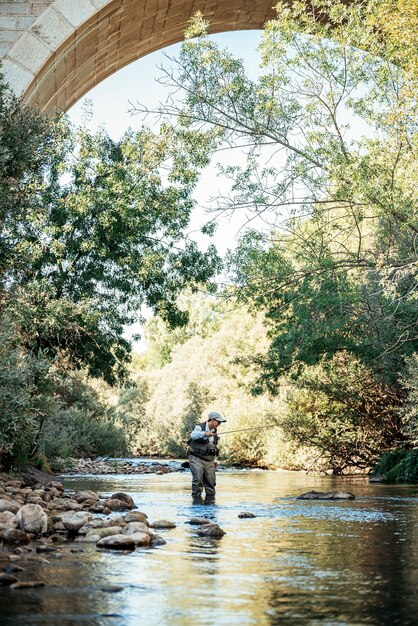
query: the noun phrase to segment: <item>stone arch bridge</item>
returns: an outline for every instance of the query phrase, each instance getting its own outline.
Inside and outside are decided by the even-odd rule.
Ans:
[[[0,5],[0,56],[3,74],[10,85],[18,95],[22,95],[25,101],[43,111],[66,110],[93,87],[118,70],[142,56],[181,40],[188,20],[196,11],[201,11],[206,19],[210,20],[212,33],[232,30],[261,28],[266,21],[274,16],[273,5],[275,0],[1,0]]]

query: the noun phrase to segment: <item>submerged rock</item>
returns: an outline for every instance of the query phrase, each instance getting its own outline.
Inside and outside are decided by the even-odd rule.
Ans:
[[[255,518],[256,516],[256,515],[250,512],[241,512],[238,514],[238,518]]]
[[[188,523],[192,525],[204,525],[209,524],[211,523],[209,519],[205,518],[201,518],[196,517],[192,518],[191,518]]]
[[[350,492],[337,491],[323,492],[310,491],[300,495],[301,496],[297,496],[297,499],[308,500],[351,500],[355,499],[355,495]]]

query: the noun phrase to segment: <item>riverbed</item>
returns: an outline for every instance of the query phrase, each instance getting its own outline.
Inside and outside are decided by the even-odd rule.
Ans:
[[[60,547],[61,557],[47,556],[47,563],[28,563],[25,567],[29,578],[45,581],[45,587],[16,590],[1,588],[0,626],[56,625],[67,626],[280,626],[324,625],[333,626],[372,624],[381,625],[414,625],[418,623],[418,595],[416,591],[418,576],[418,486],[392,486],[368,483],[366,478],[337,478],[312,476],[297,472],[229,470],[218,472],[217,499],[214,505],[191,505],[189,471],[158,475],[67,476],[62,478],[66,489],[92,489],[106,496],[119,490],[128,493],[150,521],[165,519],[176,522],[176,528],[157,532],[168,542],[156,548],[140,548],[132,552],[99,551],[96,546],[69,542]],[[353,491],[357,499],[349,501],[296,501],[296,496],[309,490],[328,491],[335,489]],[[222,539],[200,537],[188,521],[193,517],[205,517],[219,524],[227,533]],[[257,516],[251,519],[238,519],[240,512],[251,512]]]

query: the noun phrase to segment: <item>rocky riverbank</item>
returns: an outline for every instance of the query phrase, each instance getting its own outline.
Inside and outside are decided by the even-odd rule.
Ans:
[[[37,482],[32,473],[21,479],[12,479],[6,475],[0,476],[0,586],[9,586],[14,589],[42,586],[44,582],[36,580],[24,580],[25,564],[29,561],[47,562],[45,556],[59,558],[62,554],[61,550],[71,546],[71,551],[81,551],[83,547],[75,545],[86,543],[96,545],[98,549],[112,549],[132,550],[138,547],[152,547],[167,543],[155,530],[175,528],[175,524],[166,520],[149,521],[146,514],[136,509],[134,501],[127,493],[119,492],[107,497],[90,490],[67,492],[59,481]],[[23,580],[19,580],[21,571]]]
[[[60,470],[60,474],[80,474],[85,475],[89,474],[96,475],[121,474],[156,474],[160,475],[184,470],[180,462],[172,461],[163,462],[149,460],[145,461],[130,461],[114,459],[110,460],[85,458],[87,459],[72,459]]]

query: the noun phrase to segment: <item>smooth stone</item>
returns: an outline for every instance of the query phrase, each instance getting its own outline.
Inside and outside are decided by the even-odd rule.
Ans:
[[[4,511],[0,513],[0,529],[17,528],[18,526],[18,519],[16,515],[10,511]]]
[[[128,505],[130,509],[134,509],[135,508],[135,504],[131,496],[123,492],[118,492],[113,494],[112,494],[110,499],[114,499],[123,501],[124,502]]]
[[[100,590],[107,593],[116,593],[122,591],[123,591],[123,587],[115,585],[110,585],[112,586],[106,586],[100,587]]]
[[[64,487],[63,484],[57,481],[49,481],[45,486],[46,488],[55,489],[60,492],[64,491]]]
[[[26,532],[33,533],[36,535],[47,531],[48,525],[48,518],[42,507],[36,504],[27,504],[19,509],[17,516],[20,528]]]
[[[129,536],[121,534],[117,534],[115,535],[102,538],[97,542],[96,546],[100,548],[112,549],[133,550],[135,547],[135,540],[133,536]]]
[[[131,535],[138,532],[144,532],[149,534],[149,529],[147,525],[145,523],[141,522],[130,522],[122,529],[122,534],[127,535]]]
[[[256,515],[250,512],[241,512],[238,514],[238,518],[244,519],[245,518],[255,518],[256,516]]]
[[[213,523],[212,523],[204,525],[197,530],[198,534],[202,536],[207,536],[211,537],[220,538],[224,536],[226,534],[224,530],[220,528],[219,524]]]
[[[310,491],[300,495],[295,499],[310,500],[351,500],[355,499],[355,495],[350,492],[337,491],[323,492]]]
[[[106,508],[112,511],[122,511],[130,509],[131,507],[128,503],[123,500],[113,498],[109,498],[111,499],[106,500],[104,504],[105,510]]]
[[[3,572],[8,574],[17,572],[24,571],[24,568],[20,566],[11,564],[7,564],[3,569]]]
[[[62,516],[62,523],[66,529],[70,532],[75,533],[85,524],[92,520],[92,516],[89,512],[80,511],[79,512],[67,513]],[[55,530],[57,527],[55,524]]]
[[[6,573],[0,573],[0,586],[8,586],[14,583],[18,582],[18,579],[14,576],[10,574]]]
[[[30,536],[25,532],[19,529],[8,529],[4,531],[1,531],[0,535],[7,543],[18,544],[24,544],[30,542]]]
[[[73,496],[73,499],[77,501],[78,503],[82,503],[89,500],[93,502],[100,500],[100,496],[95,491],[89,490],[83,490],[85,491],[80,491],[76,492]]]
[[[153,535],[150,544],[151,547],[155,547],[157,546],[164,545],[167,543],[165,539],[158,535]]]
[[[158,520],[149,525],[151,528],[158,529],[169,529],[176,528],[176,524],[173,522],[166,520]]]
[[[145,532],[137,532],[127,536],[134,540],[135,544],[136,547],[140,547],[149,545],[151,541],[151,536],[149,533]]]
[[[147,520],[148,516],[144,513],[139,511],[130,511],[124,516],[124,520],[127,522],[143,522],[148,524]]]
[[[8,511],[15,514],[19,511],[20,506],[13,501],[5,498],[1,498],[0,501],[0,513],[7,511]]]
[[[122,528],[119,526],[114,526],[110,527],[106,527],[94,529],[90,531],[85,535],[85,539],[90,539],[94,535],[99,537],[99,539],[104,537],[111,536],[119,534],[123,534]]]
[[[197,518],[191,518],[188,523],[192,525],[204,525],[212,523],[206,518],[199,518],[195,517]]]
[[[41,587],[45,585],[46,584],[42,581],[23,581],[12,584],[9,589],[21,589],[32,588]]]

